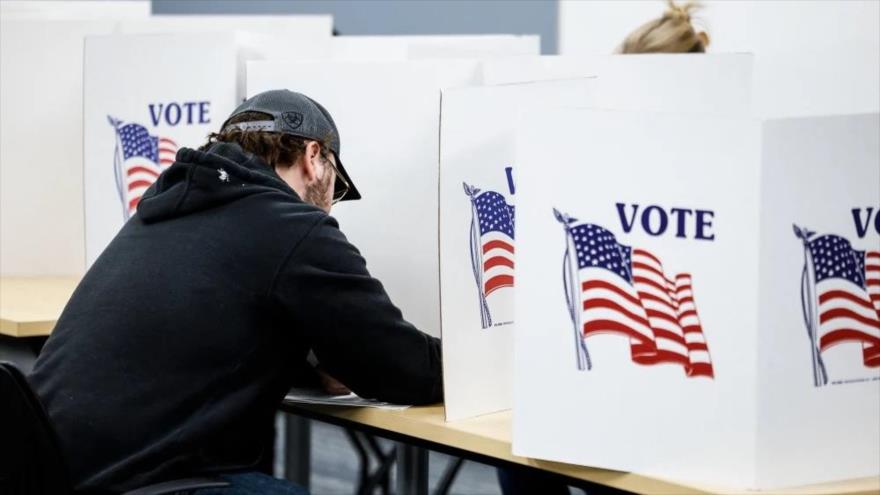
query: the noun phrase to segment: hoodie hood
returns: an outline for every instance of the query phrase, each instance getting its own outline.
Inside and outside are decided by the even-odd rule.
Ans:
[[[236,143],[216,142],[203,151],[183,147],[177,153],[175,163],[159,176],[155,183],[145,192],[137,206],[137,215],[147,224],[190,214],[232,202],[254,194],[277,191],[289,194],[292,200],[301,201],[295,191],[279,177],[267,163],[255,155],[244,150]]]

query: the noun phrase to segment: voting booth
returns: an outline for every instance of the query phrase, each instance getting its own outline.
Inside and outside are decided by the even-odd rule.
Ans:
[[[238,100],[245,99],[245,74],[247,61],[273,59],[279,60],[305,58],[324,59],[332,56],[331,46],[333,18],[328,15],[280,15],[272,16],[250,15],[162,15],[144,19],[125,20],[119,23],[118,32],[125,34],[225,33],[235,35],[237,68],[236,75],[236,91]]]
[[[879,114],[779,120],[685,114],[568,109],[533,112],[521,117],[517,145],[516,334],[513,451],[517,455],[646,474],[707,485],[746,489],[779,487],[877,475],[880,462],[880,228],[875,212],[880,208],[880,118]]]
[[[0,73],[3,79],[0,85],[0,164],[3,179],[0,183],[0,250],[3,254],[3,275],[73,275],[82,273],[84,256],[82,238],[83,226],[82,199],[83,41],[86,36],[112,33],[116,22],[109,20],[38,20],[6,19],[5,14],[0,23]]]
[[[236,47],[234,34],[120,35],[87,38],[85,47],[84,116],[84,190],[86,249],[87,265],[91,265],[122,226],[136,211],[141,196],[160,174],[173,163],[177,150],[182,147],[198,147],[205,143],[210,132],[215,132],[236,105]]]
[[[753,76],[753,56],[749,54],[653,54],[635,55],[620,55],[548,56],[499,58],[486,61],[483,66],[484,84],[502,84],[541,80],[591,76],[596,76],[595,99],[597,108],[616,110],[651,111],[677,111],[734,115],[748,115],[752,110]]]
[[[519,114],[537,108],[592,105],[594,79],[563,80],[443,90],[440,138],[440,290],[446,419],[451,421],[508,409],[512,406],[513,349],[515,265],[515,179],[516,125]]]
[[[336,204],[330,214],[339,221],[341,230],[366,258],[369,271],[382,282],[392,301],[401,308],[404,317],[422,331],[435,336],[440,336],[438,192],[441,88],[474,84],[478,82],[478,62],[458,60],[421,62],[252,62],[248,64],[248,94],[284,87],[302,93],[321,103],[333,116],[341,137],[341,158],[362,196],[361,200]]]
[[[331,58],[339,60],[373,60],[396,61],[431,59],[470,58],[489,59],[496,57],[537,56],[540,52],[540,37],[534,35],[398,35],[396,36],[334,36],[331,41]]]

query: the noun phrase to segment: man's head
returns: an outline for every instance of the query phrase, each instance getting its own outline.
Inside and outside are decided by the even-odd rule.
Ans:
[[[237,143],[245,150],[262,158],[289,185],[306,201],[329,212],[331,205],[337,201],[359,199],[360,195],[339,160],[340,142],[338,132],[331,116],[322,106],[304,95],[286,90],[274,90],[258,94],[242,103],[223,124],[219,133],[211,134],[208,144],[219,141]]]

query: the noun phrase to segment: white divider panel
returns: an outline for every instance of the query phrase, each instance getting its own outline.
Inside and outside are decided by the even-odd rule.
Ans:
[[[82,194],[83,42],[86,35],[112,33],[115,23],[108,20],[68,21],[7,20],[5,14],[0,23],[0,110],[0,243],[0,275],[77,275],[84,271],[84,258]]]
[[[880,115],[766,121],[681,114],[634,113],[571,109],[524,114],[517,140],[517,289],[514,427],[514,454],[608,468],[737,489],[791,486],[880,474],[880,257],[880,232],[874,216],[880,205]]]
[[[255,94],[270,89],[285,88],[308,95],[326,107],[338,126],[342,143],[341,158],[363,196],[362,200],[337,204],[332,213],[351,242],[361,250],[373,275],[383,282],[393,302],[402,309],[404,317],[426,333],[440,335],[439,266],[438,248],[440,88],[479,83],[478,62],[464,61],[396,62],[319,62],[277,63],[265,61],[248,63],[248,94]]]
[[[117,35],[87,39],[85,50],[84,173],[87,265],[91,265],[136,208],[140,196],[159,174],[171,165],[177,150],[182,147],[196,148],[205,143],[210,132],[216,131],[236,105],[235,73],[236,69],[236,48],[234,34],[202,33],[198,34],[137,35]],[[155,150],[150,143],[154,139],[157,144]]]
[[[750,115],[751,105],[753,56],[746,54],[716,54],[706,55],[684,54],[652,54],[648,55],[604,55],[524,57],[488,60],[484,64],[485,84],[500,84],[593,75],[597,76],[595,103],[597,108],[619,110],[693,112],[726,115]]]
[[[528,113],[535,108],[563,106],[583,106],[592,104],[593,79],[579,79],[444,90],[441,117],[440,174],[440,251],[443,353],[446,419],[451,421],[511,408],[514,315],[515,251],[515,165],[516,123],[520,112]]]

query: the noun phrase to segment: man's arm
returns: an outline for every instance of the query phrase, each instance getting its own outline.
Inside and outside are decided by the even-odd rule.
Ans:
[[[323,369],[360,396],[403,404],[428,404],[442,401],[440,341],[423,333],[404,320],[399,309],[393,305],[380,282],[369,275],[364,258],[339,230],[334,219],[327,217],[319,222],[282,265],[273,286],[272,296],[280,303],[299,331],[305,335]]]

